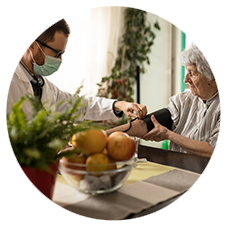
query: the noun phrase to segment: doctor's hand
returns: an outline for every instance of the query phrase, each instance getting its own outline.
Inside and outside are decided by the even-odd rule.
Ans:
[[[154,116],[153,114],[151,117],[151,121],[153,122],[154,126],[154,128],[149,132],[142,137],[141,138],[147,141],[148,140],[159,142],[160,141],[168,139],[168,134],[169,130],[165,127],[160,124],[159,123]]]
[[[145,117],[147,113],[147,109],[145,105],[138,104],[136,103],[132,103],[124,101],[117,101],[114,106],[115,110],[118,111],[122,111],[129,117],[134,117],[134,118],[138,117],[140,119]]]

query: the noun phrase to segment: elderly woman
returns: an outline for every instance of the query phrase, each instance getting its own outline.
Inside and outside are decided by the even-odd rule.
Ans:
[[[220,105],[217,85],[213,74],[208,63],[202,53],[195,44],[191,44],[191,46],[183,51],[180,56],[181,64],[185,66],[187,73],[183,81],[189,85],[190,91],[185,91],[170,98],[170,103],[163,109],[148,115],[143,119],[138,119],[134,120],[128,124],[117,127],[113,129],[107,130],[108,135],[114,131],[127,131],[128,135],[140,137],[145,140],[157,141],[168,140],[170,141],[169,149],[171,150],[203,156],[207,157],[211,157],[215,147],[219,133],[220,121]]]

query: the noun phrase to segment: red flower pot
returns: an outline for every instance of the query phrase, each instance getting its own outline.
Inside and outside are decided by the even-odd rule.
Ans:
[[[23,214],[29,214],[39,212],[48,209],[48,206],[47,206],[41,201],[30,191],[17,174],[15,170],[14,171],[14,213]],[[51,171],[52,169],[51,173],[46,171],[35,169],[34,170],[28,167],[22,167],[23,170],[32,183],[46,196],[50,199],[52,199],[57,173],[58,168],[58,164],[54,163],[50,165]]]

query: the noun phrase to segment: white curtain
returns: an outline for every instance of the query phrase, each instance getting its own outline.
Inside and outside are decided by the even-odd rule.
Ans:
[[[19,38],[19,29],[20,25],[24,18],[28,13],[34,9],[34,6],[14,6],[14,52],[17,52],[18,48]]]
[[[123,25],[123,16],[124,8],[120,7],[102,7],[91,9],[85,13],[83,17],[79,18],[65,18],[70,27],[71,31],[66,50],[63,56],[63,61],[59,70],[48,78],[52,82],[62,90],[72,93],[74,93],[79,86],[83,85],[80,95],[97,95],[98,87],[96,84],[100,82],[102,77],[110,74],[111,70],[114,65],[117,54],[119,39],[122,33]]]

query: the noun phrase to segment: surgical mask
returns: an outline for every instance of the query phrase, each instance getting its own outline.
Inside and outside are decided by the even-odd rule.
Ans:
[[[62,62],[62,59],[53,57],[45,54],[41,48],[38,43],[37,43],[41,51],[45,56],[45,61],[43,65],[39,65],[36,63],[32,53],[30,52],[34,62],[33,65],[33,69],[35,74],[43,76],[48,76],[52,74],[58,70]]]

